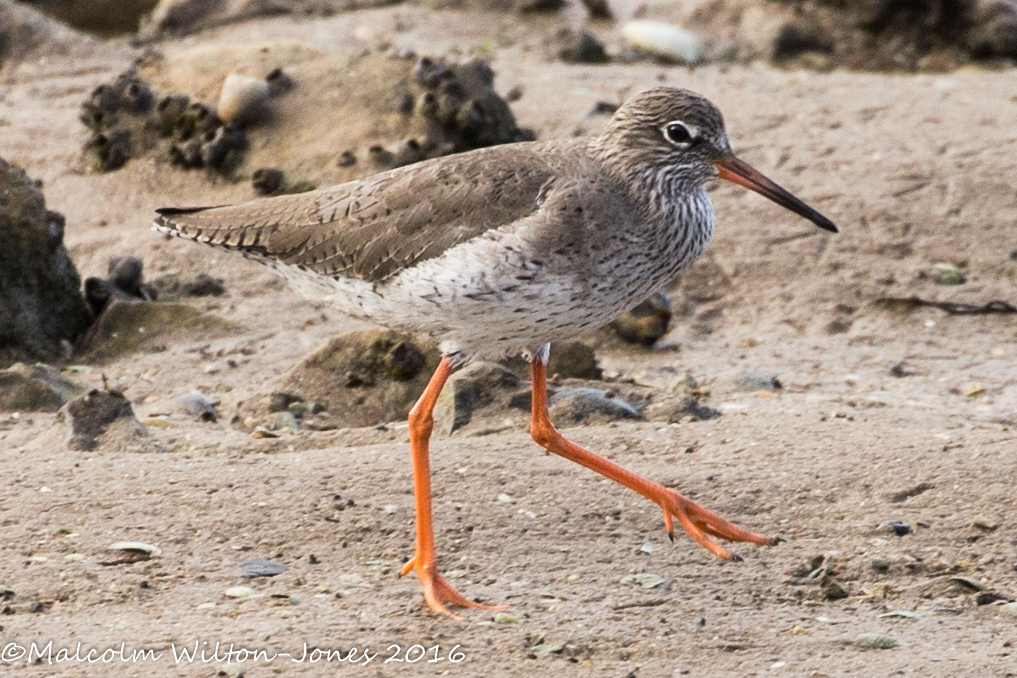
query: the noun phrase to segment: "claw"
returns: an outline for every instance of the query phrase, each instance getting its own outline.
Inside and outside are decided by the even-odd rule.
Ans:
[[[725,560],[742,561],[742,557],[732,554],[712,540],[710,536],[734,542],[748,542],[764,545],[772,545],[776,543],[774,539],[751,532],[724,520],[712,512],[672,490],[667,491],[658,501],[664,512],[664,523],[673,542],[673,516],[677,517],[680,524],[692,539],[715,555]]]
[[[435,563],[425,564],[417,567],[417,556],[413,556],[403,567],[401,571],[401,577],[415,569],[422,584],[425,600],[428,606],[432,611],[443,614],[453,619],[460,620],[465,618],[452,612],[445,605],[452,604],[460,607],[487,610],[505,610],[507,606],[496,606],[486,605],[470,600],[461,594],[436,571]]]

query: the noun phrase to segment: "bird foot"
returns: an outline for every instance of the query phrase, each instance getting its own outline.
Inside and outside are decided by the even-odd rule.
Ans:
[[[450,604],[462,607],[486,610],[502,610],[507,606],[497,606],[485,605],[468,599],[460,593],[437,572],[435,562],[428,562],[418,565],[418,556],[416,555],[403,566],[400,575],[403,576],[415,569],[423,587],[425,600],[428,606],[432,611],[443,614],[457,620],[462,620],[463,617],[452,612],[445,605]]]
[[[747,542],[763,545],[775,545],[779,540],[751,532],[727,521],[693,501],[670,489],[664,488],[664,494],[656,501],[663,510],[664,523],[670,539],[674,541],[674,527],[672,517],[676,517],[681,525],[693,540],[722,559],[739,561],[741,558],[733,554],[710,539],[708,535],[733,542]]]

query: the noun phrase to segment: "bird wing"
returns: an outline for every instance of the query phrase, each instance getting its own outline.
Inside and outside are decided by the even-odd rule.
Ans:
[[[221,207],[160,209],[153,225],[158,230],[212,245],[247,252],[328,276],[354,277],[371,283],[382,281],[421,261],[439,256],[446,250],[488,231],[524,218],[538,209],[542,187],[551,182],[554,173],[542,144],[512,144],[446,157],[385,172],[365,179],[302,194],[281,196]]]

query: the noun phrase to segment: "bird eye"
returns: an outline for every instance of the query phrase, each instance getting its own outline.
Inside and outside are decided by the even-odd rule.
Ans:
[[[667,139],[673,143],[680,144],[688,144],[695,139],[687,126],[680,122],[671,122],[666,125],[664,132]]]

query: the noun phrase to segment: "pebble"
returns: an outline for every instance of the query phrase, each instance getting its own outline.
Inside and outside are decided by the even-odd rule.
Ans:
[[[902,537],[910,533],[911,529],[909,525],[903,522],[895,520],[889,520],[883,523],[884,528],[891,532],[898,537]]]
[[[892,564],[891,561],[881,557],[873,557],[870,561],[870,565],[875,571],[883,572],[888,571]]]
[[[626,401],[603,390],[586,387],[580,387],[560,390],[550,397],[551,414],[553,418],[564,423],[578,424],[598,415],[609,420],[630,419],[641,419],[639,411]]]
[[[659,575],[650,573],[637,573],[639,574],[629,575],[621,579],[621,583],[635,583],[645,589],[650,589],[659,586],[665,582],[665,578]]]
[[[64,556],[64,560],[67,562],[79,562],[84,560],[84,555],[79,553],[72,553]]]
[[[550,654],[554,654],[561,653],[565,649],[563,645],[542,643],[531,647],[527,650],[527,656],[537,657],[546,656]]]
[[[508,494],[502,493],[497,496],[497,501],[500,503],[513,503],[514,499]]]
[[[976,515],[971,525],[977,528],[987,531],[991,531],[996,530],[999,526],[998,522],[988,517],[981,515]]]
[[[231,72],[225,79],[217,105],[217,115],[222,120],[239,126],[253,122],[259,119],[265,112],[269,96],[269,84],[264,80]]]
[[[227,589],[224,591],[224,595],[231,598],[239,599],[248,598],[256,594],[255,590],[246,586],[236,586]]]
[[[667,334],[672,314],[669,298],[662,293],[658,292],[618,318],[609,325],[624,341],[649,347],[656,343],[659,339]]]
[[[197,391],[193,391],[173,398],[173,402],[182,408],[188,414],[203,421],[212,422],[216,422],[218,416],[215,408],[220,402],[219,400],[205,395]]]
[[[1017,602],[1011,602],[999,606],[997,609],[998,612],[1003,615],[1017,618]]]
[[[854,641],[855,645],[862,648],[885,649],[891,649],[899,646],[903,643],[892,637],[875,633],[864,633],[857,636]]]
[[[257,194],[263,196],[269,196],[281,194],[285,187],[285,178],[284,173],[280,170],[275,168],[263,167],[254,171],[252,175],[252,186]]]
[[[111,544],[107,549],[113,551],[128,551],[142,553],[149,557],[157,557],[161,555],[161,551],[158,547],[142,542],[122,541]]]
[[[748,391],[757,391],[764,390],[773,391],[783,389],[782,383],[775,377],[758,370],[749,370],[739,375],[736,380],[739,388]]]
[[[834,601],[849,597],[849,595],[842,585],[832,579],[828,579],[822,583],[820,589],[823,596],[826,600]]]
[[[504,612],[500,612],[495,614],[493,620],[497,623],[516,623],[519,621],[517,616],[513,614]]]
[[[655,21],[638,20],[628,22],[622,26],[622,37],[635,49],[666,60],[688,64],[696,63],[702,56],[702,44],[698,37],[693,33],[668,23]]]
[[[210,602],[206,602],[195,606],[195,609],[200,610],[214,609],[216,607],[215,603]]]
[[[286,572],[289,568],[283,564],[271,560],[263,559],[252,559],[239,564],[239,568],[242,572],[242,576],[247,578],[266,577],[272,577]]]

